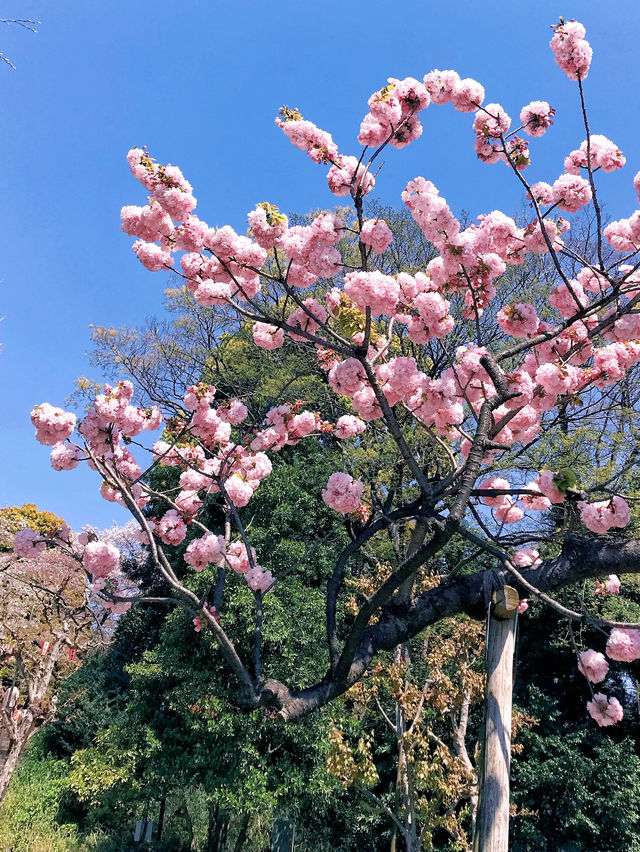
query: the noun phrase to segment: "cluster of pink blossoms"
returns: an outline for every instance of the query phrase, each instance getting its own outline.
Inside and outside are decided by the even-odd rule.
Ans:
[[[581,168],[587,169],[590,165],[592,171],[600,169],[605,172],[611,172],[625,166],[626,159],[616,144],[603,135],[595,134],[590,136],[589,142],[583,141],[578,149],[571,152],[564,161],[566,174],[578,175]]]
[[[587,703],[587,709],[589,713],[599,726],[604,727],[611,726],[622,720],[624,713],[623,709],[617,698],[613,697],[609,697],[602,693],[596,693],[591,701]]]
[[[78,424],[78,430],[86,442],[90,454],[89,463],[95,470],[94,458],[109,459],[116,471],[132,488],[133,497],[143,506],[146,501],[142,486],[137,481],[142,471],[122,440],[132,438],[144,430],[158,429],[162,421],[162,414],[158,408],[144,409],[132,405],[133,385],[129,382],[119,382],[114,387],[105,384],[103,393],[97,395],[89,412]],[[32,421],[36,427],[36,438],[45,445],[54,445],[51,454],[51,465],[56,470],[72,470],[85,456],[80,447],[68,441],[77,422],[74,415],[45,403],[35,407],[32,413]],[[106,499],[122,502],[122,497],[112,486],[105,482],[100,490]]]
[[[26,558],[32,558],[43,552],[46,548],[46,539],[32,529],[28,528],[18,531],[15,537],[13,547],[14,551],[19,557]]]
[[[76,423],[76,418],[73,414],[52,406],[48,402],[35,406],[31,413],[31,420],[36,429],[36,440],[45,445],[52,446],[69,438],[75,429]]]
[[[217,613],[217,610],[215,606],[211,605],[210,606],[205,600],[202,605],[203,609],[207,610],[214,618],[218,622],[220,621],[220,617]],[[196,615],[193,620],[194,628],[195,632],[200,632],[202,628],[202,621],[199,615]]]
[[[610,659],[623,662],[633,662],[640,659],[640,630],[629,628],[614,628],[611,632],[607,643],[606,650],[607,655]]]
[[[553,504],[565,502],[566,496],[554,482],[557,472],[546,470],[540,474],[536,480],[519,487],[512,486],[507,479],[500,477],[491,477],[483,481],[479,487],[480,492],[490,492],[481,495],[481,502],[495,510],[494,514],[497,521],[503,524],[515,523],[523,518],[524,512],[516,503],[516,499],[521,502],[525,510],[534,511],[545,511]],[[622,497],[614,496],[610,500],[591,503],[578,501],[582,521],[588,529],[599,534],[603,534],[613,527],[625,527],[630,521],[630,511],[627,503]],[[533,564],[540,554],[529,548],[523,548],[514,556],[514,564],[526,567]],[[614,594],[619,591],[619,579],[612,574],[607,583],[606,593]],[[504,492],[492,496],[491,491]],[[527,561],[535,556],[534,561]]]
[[[249,552],[243,542],[237,541],[227,543],[222,535],[207,534],[190,542],[185,553],[185,561],[199,572],[204,570],[210,565],[215,565],[219,567],[228,567],[237,573],[244,575],[247,585],[254,591],[266,592],[276,582],[271,572],[264,569],[256,563],[256,552],[252,547]]]
[[[356,513],[360,507],[364,484],[359,480],[354,480],[348,473],[336,472],[330,475],[326,488],[322,491],[322,498],[329,507],[344,515]]]
[[[527,303],[517,302],[512,305],[508,305],[499,310],[497,314],[497,322],[501,329],[507,334],[514,337],[525,338],[535,335],[537,332],[539,324],[539,319],[534,306]]]
[[[428,107],[431,101],[430,95],[425,85],[414,78],[397,79],[389,78],[387,86],[372,94],[368,101],[369,111],[362,121],[358,138],[360,145],[378,147],[388,139],[393,147],[402,148],[421,136],[424,129],[416,113]]]
[[[155,533],[165,544],[175,546],[179,544],[185,539],[187,532],[187,527],[182,517],[176,509],[169,509],[155,526]]]
[[[482,496],[481,501],[494,509],[494,515],[498,523],[503,524],[507,524],[516,523],[524,518],[524,513],[523,509],[516,505],[516,501],[513,496],[506,494],[501,494],[494,496]],[[500,477],[491,477],[481,484],[481,490],[510,490],[510,485],[507,480]]]
[[[553,124],[553,118],[556,110],[545,101],[533,101],[521,109],[520,116],[520,120],[526,133],[533,137],[539,137],[545,134],[546,130]]]
[[[97,600],[103,608],[115,614],[122,614],[130,608],[129,601],[116,599],[122,593],[126,583],[119,570],[120,560],[120,550],[112,542],[105,540],[96,540],[85,531],[75,536],[65,523],[62,527],[52,529],[44,536],[32,529],[22,529],[16,534],[13,545],[13,550],[17,556],[27,559],[33,559],[46,550],[48,545],[64,548],[65,553],[74,557],[81,562],[88,578],[90,591],[97,596]]]
[[[578,174],[568,173],[561,175],[552,185],[542,181],[533,184],[530,188],[529,196],[539,204],[552,205],[565,212],[575,213],[590,202],[592,198],[592,191],[589,181]]]
[[[120,552],[113,544],[102,541],[89,541],[84,548],[82,559],[85,569],[91,574],[94,579],[107,577],[118,568],[120,559]]]
[[[612,574],[602,583],[596,579],[595,584],[595,594],[599,594],[604,596],[620,594],[621,581],[617,575]]]
[[[512,561],[514,565],[525,568],[532,567],[536,567],[542,563],[542,560],[538,550],[528,547],[521,547],[515,551]]]
[[[588,529],[597,534],[604,534],[613,528],[624,528],[629,523],[630,517],[629,507],[625,500],[618,496],[613,496],[611,499],[592,503],[580,502],[579,506],[581,514],[581,520]]]
[[[572,80],[582,80],[586,78],[592,58],[593,52],[589,42],[584,39],[586,32],[584,26],[578,22],[573,20],[568,22],[561,21],[554,29],[554,34],[549,45],[554,52],[556,62],[565,74]]]
[[[470,78],[461,79],[457,72],[453,70],[439,71],[435,70],[425,75],[424,80],[425,87],[431,96],[432,104],[443,104],[452,103],[455,109],[461,112],[471,112],[479,108],[484,101],[485,91],[481,84]]]
[[[302,117],[298,110],[293,110],[283,107],[280,111],[280,117],[275,118],[276,124],[297,148],[306,151],[313,161],[317,163],[332,164],[327,176],[330,191],[337,196],[344,196],[358,192],[366,196],[375,186],[375,179],[355,157],[340,154],[330,135]]]
[[[381,219],[371,219],[365,221],[362,226],[360,233],[360,238],[361,242],[378,254],[384,253],[394,239],[391,230],[385,220]]]
[[[143,265],[152,272],[173,266],[172,247],[180,237],[179,229],[175,228],[173,222],[186,223],[196,206],[196,200],[192,193],[192,187],[184,177],[179,168],[170,165],[162,166],[154,162],[145,151],[139,148],[129,150],[127,157],[132,173],[150,193],[149,204],[144,207],[128,206],[121,211],[122,229],[127,233],[138,238],[133,248]]]
[[[636,211],[631,217],[611,222],[604,230],[604,234],[609,243],[618,251],[635,251],[640,245],[640,211]]]
[[[613,628],[606,645],[606,654],[611,660],[623,662],[634,662],[640,658],[640,631],[632,628]],[[608,697],[602,693],[597,693],[587,705],[588,712],[599,726],[608,726],[618,723],[623,717],[623,709],[616,697]],[[601,683],[606,677],[609,670],[609,664],[604,655],[591,649],[581,652],[578,659],[578,667],[581,673],[592,683]],[[613,575],[608,579],[618,581],[615,585],[619,588],[619,579]]]
[[[607,675],[609,670],[609,664],[605,657],[602,653],[590,649],[580,653],[578,663],[579,671],[592,683],[599,683],[603,681]]]

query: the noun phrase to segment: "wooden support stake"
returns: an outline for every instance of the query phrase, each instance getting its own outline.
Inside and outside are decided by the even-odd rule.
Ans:
[[[512,709],[513,662],[515,646],[516,615],[519,603],[518,592],[510,586],[506,586],[494,593],[489,621],[487,641],[487,676],[485,700],[485,734],[480,779],[479,804],[473,848],[474,852],[508,852],[510,782],[509,781]]]

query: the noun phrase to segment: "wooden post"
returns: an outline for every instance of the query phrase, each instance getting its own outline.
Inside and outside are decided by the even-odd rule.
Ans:
[[[474,852],[508,852],[510,782],[509,781],[512,709],[513,662],[515,646],[516,615],[519,602],[517,590],[506,586],[494,594],[489,620],[487,643],[487,675],[485,699],[485,730],[482,762],[479,777],[479,805],[473,847]]]

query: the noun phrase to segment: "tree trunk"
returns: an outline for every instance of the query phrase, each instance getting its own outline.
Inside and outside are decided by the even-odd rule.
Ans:
[[[4,764],[0,772],[0,808],[6,795],[11,778],[17,766],[18,762],[23,746],[22,742],[12,742],[9,747]]]
[[[220,811],[219,804],[209,808],[209,821],[207,841],[204,848],[204,852],[224,852],[226,844],[226,838],[228,819],[224,812]]]
[[[396,726],[398,757],[397,788],[399,794],[401,814],[399,816],[404,825],[404,836],[406,852],[421,852],[421,840],[416,817],[413,787],[409,762],[407,756],[404,737],[407,728],[405,714],[402,706],[397,702],[396,707]]]
[[[474,852],[508,852],[509,812],[509,781],[512,704],[513,662],[515,643],[515,613],[510,605],[506,611],[502,610],[502,617],[496,617],[495,609],[490,616],[487,643],[487,677],[485,707],[485,732],[483,753],[480,771],[480,792],[478,813],[473,848]]]
[[[471,760],[466,744],[470,706],[470,695],[468,691],[458,714],[453,713],[451,717],[453,745],[456,755],[462,759],[471,779],[471,788],[469,797],[471,810],[471,837],[474,837],[478,806],[478,772]]]
[[[243,852],[247,838],[249,823],[249,814],[244,814],[241,819],[241,822],[233,852]]]
[[[405,841],[406,845],[406,852],[421,852],[422,846],[421,839],[415,830],[406,835]]]
[[[157,836],[157,841],[160,842],[162,838],[166,808],[166,796],[161,799],[158,819]]]

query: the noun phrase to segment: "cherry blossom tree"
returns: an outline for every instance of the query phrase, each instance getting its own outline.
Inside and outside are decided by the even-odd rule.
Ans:
[[[190,385],[180,405],[168,411],[134,405],[134,386],[127,381],[105,386],[83,418],[44,402],[31,412],[38,441],[51,447],[51,465],[61,471],[87,463],[100,477],[102,497],[128,507],[154,567],[171,590],[172,599],[192,615],[196,629],[210,629],[237,683],[239,707],[264,707],[288,722],[324,705],[360,681],[379,652],[392,650],[441,618],[462,612],[485,616],[494,590],[510,584],[522,598],[535,596],[575,623],[596,622],[595,616],[561,606],[548,593],[568,583],[639,571],[640,543],[617,534],[631,519],[623,490],[638,449],[631,439],[614,446],[605,475],[596,469],[599,447],[593,446],[582,461],[592,474],[580,482],[572,469],[551,467],[540,471],[528,465],[540,440],[567,422],[567,412],[579,405],[582,422],[606,445],[612,395],[640,360],[640,211],[605,226],[599,196],[601,178],[626,164],[615,142],[590,131],[584,87],[593,53],[580,23],[560,21],[550,46],[562,71],[574,82],[586,140],[566,157],[563,174],[549,182],[528,182],[529,147],[553,127],[554,109],[539,99],[522,107],[518,128],[500,103],[486,102],[482,85],[451,70],[428,72],[423,79],[392,79],[372,95],[358,135],[359,156],[342,154],[328,133],[286,106],[275,122],[292,144],[328,170],[329,191],[353,203],[352,219],[322,212],[308,225],[291,225],[274,204],[262,203],[248,214],[250,236],[239,235],[229,226],[213,228],[195,214],[194,190],[177,166],[157,164],[145,149],[135,148],[127,154],[131,172],[149,194],[147,205],[122,208],[122,229],[134,238],[133,251],[148,271],[176,273],[197,303],[251,325],[254,345],[271,352],[289,342],[311,351],[346,412],[332,422],[300,401],[280,400],[257,420],[243,399],[221,395],[207,382]],[[351,538],[326,585],[327,673],[313,684],[282,683],[263,671],[261,649],[265,599],[278,583],[278,571],[260,567],[267,555],[254,551],[245,507],[270,471],[272,454],[305,440],[341,442],[356,447],[394,446],[394,480],[371,482],[348,462],[318,486],[318,496],[342,518]],[[383,218],[366,219],[363,201],[376,185],[379,156],[388,146],[401,149],[419,139],[430,103],[471,113],[475,153],[482,163],[511,170],[517,190],[529,199],[530,220],[521,225],[501,211],[489,211],[464,228],[432,181],[420,176],[408,181],[401,198],[437,254],[423,269],[387,274],[375,265],[392,247],[393,234]],[[351,564],[387,535],[394,541],[394,565],[349,622],[339,618],[337,608]],[[117,607],[146,597],[125,592],[117,576],[120,553],[112,543],[86,540],[71,543],[97,594]],[[256,599],[252,651],[248,656],[225,628],[221,604],[226,576],[241,573]],[[503,281],[542,256],[555,277],[543,307],[516,294],[503,304]],[[590,206],[596,223],[596,257],[582,255],[566,238],[571,216]],[[599,621],[612,631],[607,653],[628,660],[640,658],[639,626]],[[443,553],[461,545],[487,562],[476,572],[443,570]],[[620,717],[616,701],[599,692],[587,706],[597,724],[611,724]],[[189,588],[188,571],[211,572],[214,587],[206,599]],[[40,535],[23,531],[15,547],[22,557],[49,545]],[[548,517],[563,517],[555,551],[545,558]],[[172,468],[180,486],[163,490],[151,485],[154,472]],[[438,585],[419,591],[414,580],[421,565],[442,576]],[[147,463],[142,433],[163,428]],[[183,569],[177,571],[166,553],[186,541]],[[501,335],[486,338],[483,317],[493,316]],[[220,526],[208,522],[210,505],[219,506]],[[640,172],[632,183],[640,195]],[[156,518],[145,508],[152,500]]]
[[[0,804],[4,798],[21,754],[35,733],[56,715],[56,686],[80,666],[82,654],[106,642],[108,638],[103,610],[99,610],[89,601],[86,579],[76,560],[63,551],[70,530],[63,525],[51,531],[50,540],[60,539],[61,548],[36,548],[30,557],[17,558],[15,554],[1,554],[0,559],[0,627],[2,642],[0,649],[0,662],[3,686],[0,713],[0,740],[2,744],[2,762],[0,768]]]

